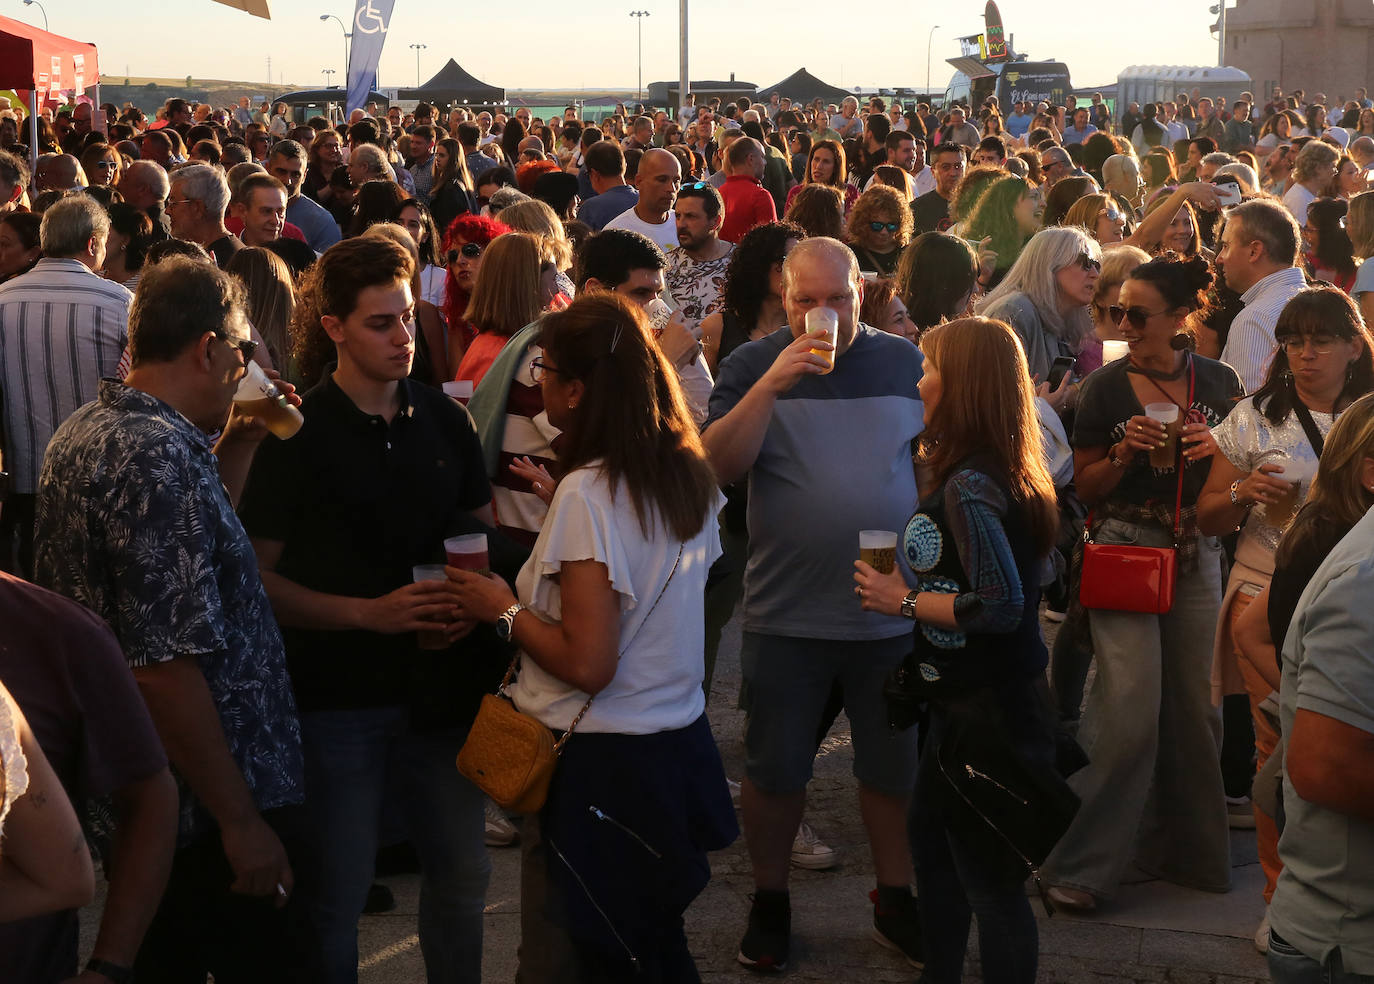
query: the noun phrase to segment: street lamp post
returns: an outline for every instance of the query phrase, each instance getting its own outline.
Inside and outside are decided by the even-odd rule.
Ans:
[[[421,85],[420,68],[420,51],[427,49],[427,45],[420,43],[413,43],[408,46],[412,49],[416,51],[416,85],[417,89]]]
[[[322,14],[319,20],[324,21],[331,19],[335,20],[339,25],[343,34],[345,58],[344,64],[345,84],[347,84],[347,78],[349,71],[350,65],[349,42],[351,35],[342,19],[336,15]]]
[[[37,5],[40,11],[43,15],[45,33],[49,30],[46,12],[42,4],[36,0],[24,0],[24,5],[29,6]]]
[[[927,77],[926,81],[925,94],[927,101],[931,101],[930,88],[931,66],[930,62],[931,58],[931,49],[934,31],[939,29],[940,25],[934,25],[931,29],[928,38],[927,61]]]
[[[630,12],[630,16],[636,19],[637,24],[638,46],[638,102],[643,103],[642,64],[642,24],[643,18],[650,16],[650,12],[646,10],[636,10]]]
[[[331,87],[332,83],[331,79],[333,74],[335,74],[336,70],[328,68],[322,70],[322,73],[325,79],[325,87],[327,88]]]

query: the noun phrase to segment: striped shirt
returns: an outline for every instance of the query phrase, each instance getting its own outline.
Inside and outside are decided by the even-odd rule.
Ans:
[[[96,398],[100,378],[114,375],[127,339],[127,318],[132,295],[121,285],[101,278],[75,258],[43,258],[31,271],[0,286],[0,418],[3,422],[5,468],[11,473],[15,493],[35,494],[41,461],[54,431],[73,411]]]
[[[1307,285],[1302,269],[1294,267],[1280,270],[1265,277],[1245,291],[1241,297],[1244,307],[1231,324],[1221,359],[1239,373],[1246,394],[1255,392],[1262,384],[1277,346],[1274,330],[1281,311],[1292,297]]]

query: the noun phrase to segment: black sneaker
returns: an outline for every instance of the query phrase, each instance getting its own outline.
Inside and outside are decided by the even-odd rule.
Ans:
[[[874,922],[872,936],[875,941],[886,948],[900,952],[915,969],[924,969],[924,960],[922,936],[916,898],[909,895],[904,896],[900,903],[889,909],[880,908],[878,901],[878,890],[870,890],[870,898],[874,906]]]
[[[739,963],[752,970],[763,972],[779,972],[785,969],[788,960],[790,940],[790,897],[788,892],[759,890],[753,897],[747,928],[737,958]]]

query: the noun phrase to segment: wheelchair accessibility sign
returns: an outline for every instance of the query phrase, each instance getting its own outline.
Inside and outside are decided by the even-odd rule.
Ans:
[[[356,11],[355,20],[355,30],[359,33],[366,35],[385,34],[388,29],[382,13],[373,5],[372,0],[363,0]]]

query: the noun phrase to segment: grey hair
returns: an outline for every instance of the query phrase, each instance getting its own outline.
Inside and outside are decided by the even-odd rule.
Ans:
[[[1102,165],[1102,174],[1106,188],[1114,190],[1121,190],[1114,187],[1132,178],[1138,183],[1140,175],[1139,165],[1135,158],[1125,154],[1114,154],[1106,159]],[[1134,193],[1135,189],[1133,181],[1130,191]]]
[[[1295,183],[1300,183],[1322,175],[1322,171],[1329,171],[1339,159],[1340,151],[1335,147],[1320,140],[1312,140],[1303,146],[1296,158],[1293,171],[1293,179]]]
[[[306,150],[299,142],[289,139],[282,139],[273,144],[269,157],[278,156],[288,157],[299,161],[305,165],[308,156]]]
[[[132,161],[121,177],[121,182],[127,182],[142,183],[158,193],[160,198],[165,200],[169,196],[170,182],[166,172],[161,166],[152,161]]]
[[[1076,308],[1066,316],[1061,315],[1056,274],[1085,254],[1100,262],[1102,256],[1100,244],[1084,229],[1074,226],[1057,226],[1043,229],[1028,242],[1000,284],[977,305],[977,313],[982,314],[1008,296],[1019,293],[1025,295],[1036,309],[1046,329],[1056,336],[1075,346],[1094,329],[1088,307]]]
[[[359,161],[371,172],[382,176],[387,180],[395,181],[395,173],[388,161],[385,152],[374,144],[363,144],[353,148],[350,153],[351,159]]]
[[[1289,267],[1295,263],[1302,239],[1301,229],[1289,210],[1276,200],[1252,199],[1237,206],[1230,211],[1228,218],[1228,227],[1237,227],[1240,231],[1236,236],[1248,236],[1250,240],[1261,242],[1269,261]]]
[[[783,277],[784,291],[790,290],[795,268],[814,254],[819,254],[822,258],[844,261],[848,268],[848,278],[851,283],[856,283],[860,277],[860,270],[857,258],[850,248],[840,241],[830,237],[817,236],[804,238],[798,242],[788,254],[783,263]]]
[[[1220,167],[1235,163],[1239,163],[1237,158],[1230,154],[1218,151],[1204,155],[1200,163],[1213,165]]]
[[[1237,161],[1218,168],[1213,177],[1213,181],[1224,176],[1236,177],[1241,182],[1243,192],[1252,194],[1259,189],[1259,182],[1255,171],[1248,165]]]
[[[219,167],[205,164],[194,164],[176,170],[170,177],[171,183],[181,188],[181,194],[188,199],[203,203],[207,217],[218,221],[222,219],[229,202],[230,192],[225,174]]]
[[[63,198],[44,211],[40,228],[40,241],[43,254],[48,257],[69,258],[85,254],[90,239],[97,238],[103,241],[109,232],[110,222],[108,214],[100,204],[84,193]]]

